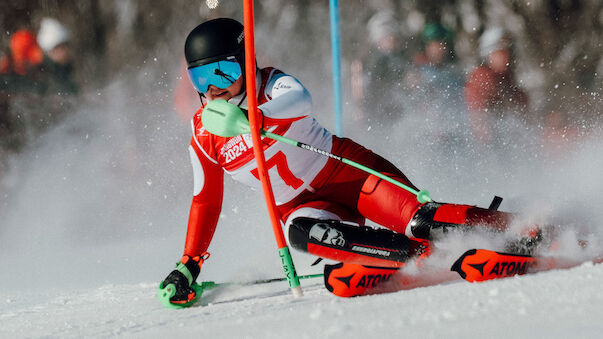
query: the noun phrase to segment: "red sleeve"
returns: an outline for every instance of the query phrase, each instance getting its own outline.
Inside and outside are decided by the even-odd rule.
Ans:
[[[223,195],[223,180],[224,174],[223,170],[216,162],[211,159],[201,150],[193,137],[191,159],[195,173],[195,190],[201,190],[196,192],[192,200],[188,223],[184,254],[192,256],[202,254],[207,250],[212,239],[216,228],[221,210]]]

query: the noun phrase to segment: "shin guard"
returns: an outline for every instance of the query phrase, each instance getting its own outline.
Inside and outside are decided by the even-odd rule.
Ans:
[[[321,220],[304,217],[299,217],[292,220],[289,230],[289,239],[292,246],[297,249],[323,258],[349,263],[385,267],[399,267],[410,258],[424,252],[428,246],[426,242],[410,239],[404,235],[385,229],[374,229],[369,227],[349,225],[335,220]]]

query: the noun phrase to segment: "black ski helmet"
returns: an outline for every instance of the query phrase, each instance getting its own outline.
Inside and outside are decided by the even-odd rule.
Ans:
[[[235,56],[243,70],[244,62],[244,34],[243,25],[239,22],[233,19],[227,18],[217,18],[202,23],[193,29],[189,34],[186,39],[184,50],[186,60],[189,68],[225,59],[227,57]]]

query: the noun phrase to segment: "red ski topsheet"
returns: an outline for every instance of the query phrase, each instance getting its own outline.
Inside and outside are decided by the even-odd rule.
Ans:
[[[458,279],[460,277],[470,282],[478,282],[555,269],[566,269],[580,265],[583,261],[569,258],[532,256],[499,252],[482,249],[471,249],[463,254],[453,265],[450,270],[451,271],[426,267],[421,267],[418,273],[410,274],[399,268],[366,266],[348,263],[341,263],[334,265],[325,265],[325,271],[324,278],[327,289],[337,296],[348,297],[392,292],[434,285]],[[603,262],[603,256],[599,256],[591,261],[597,264]]]
[[[476,282],[518,275],[522,275],[527,273],[529,268],[537,263],[534,257],[526,255],[519,255],[502,253],[486,250],[478,250],[474,249],[466,252],[453,264],[451,270],[458,272],[462,278],[470,282]]]
[[[451,270],[458,272],[462,278],[470,282],[477,282],[526,274],[554,269],[561,269],[573,267],[578,265],[582,262],[574,259],[565,258],[534,256],[506,253],[482,249],[473,249],[464,253],[452,266]]]
[[[447,270],[426,268],[412,274],[404,271],[404,267],[400,272],[400,268],[378,267],[347,263],[341,263],[333,265],[325,265],[324,278],[325,285],[328,290],[334,294],[341,297],[348,297],[386,293],[440,284],[449,281],[458,280],[458,273]]]

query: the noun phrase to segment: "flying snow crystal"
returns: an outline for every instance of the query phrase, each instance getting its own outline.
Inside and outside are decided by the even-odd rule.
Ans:
[[[208,8],[213,9],[215,9],[219,4],[219,0],[206,0],[206,5],[207,3]]]

